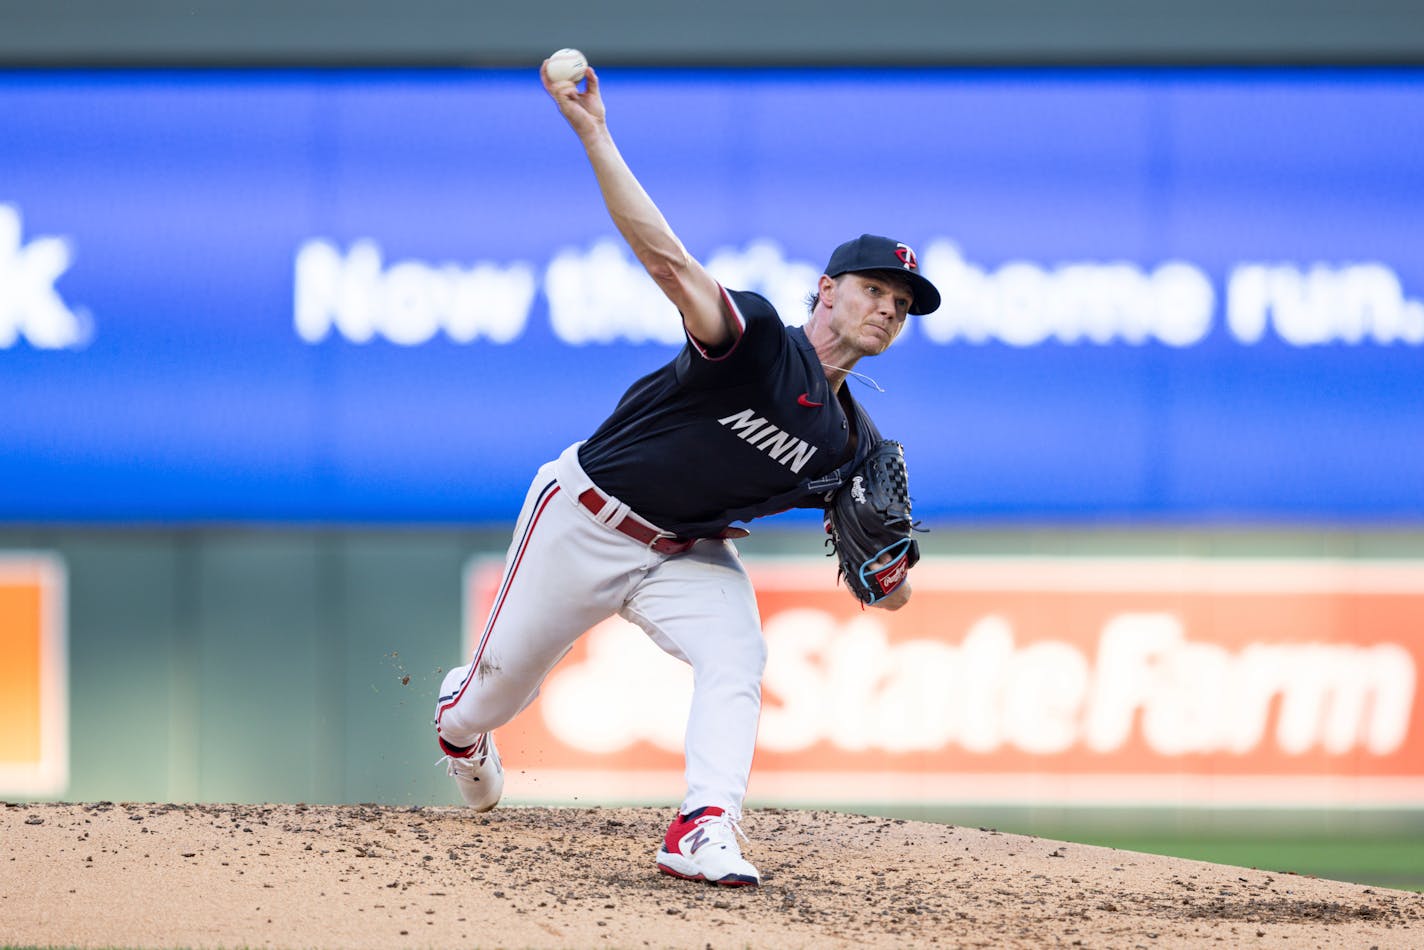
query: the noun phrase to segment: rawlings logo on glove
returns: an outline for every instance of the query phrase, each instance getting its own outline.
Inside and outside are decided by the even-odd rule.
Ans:
[[[920,558],[918,544],[912,536],[911,500],[908,493],[908,477],[901,443],[885,440],[877,444],[847,484],[836,492],[825,510],[825,526],[834,555],[839,559],[839,578],[844,578],[848,587],[862,604],[874,604],[894,592],[905,580],[909,570]]]

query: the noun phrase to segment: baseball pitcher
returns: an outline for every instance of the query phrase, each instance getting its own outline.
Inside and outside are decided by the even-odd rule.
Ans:
[[[765,647],[752,587],[732,541],[748,532],[733,525],[793,507],[821,507],[846,586],[862,603],[894,610],[910,599],[909,571],[917,558],[901,447],[886,440],[844,383],[861,358],[882,353],[902,330],[908,315],[932,313],[941,300],[909,246],[888,238],[865,234],[836,247],[816,285],[805,327],[789,328],[766,299],[754,293],[724,288],[687,252],[621,156],[609,131],[598,75],[589,67],[580,82],[550,77],[548,60],[541,71],[544,87],[585,149],[608,212],[634,254],[681,315],[687,341],[672,361],[633,384],[601,427],[537,471],[515,527],[500,586],[471,658],[444,677],[434,717],[438,741],[464,802],[477,811],[495,807],[504,779],[492,733],[532,702],[546,676],[581,634],[614,613],[641,627],[664,651],[692,665],[694,689],[685,742],[687,792],[656,854],[660,870],[678,877],[727,885],[759,885],[760,873],[741,854],[739,822],[757,735]]]

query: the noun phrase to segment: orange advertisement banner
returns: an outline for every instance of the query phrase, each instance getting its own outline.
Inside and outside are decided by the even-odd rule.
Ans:
[[[1424,562],[1004,558],[925,560],[913,571],[913,602],[902,611],[863,610],[838,586],[826,561],[750,560],[768,647],[762,713],[750,799],[855,804],[879,801],[1101,802],[1424,806],[1424,707],[1417,695],[1424,654]],[[676,797],[691,676],[630,624],[614,618],[588,632],[548,678],[541,698],[499,734],[512,794],[547,799],[571,796]],[[467,636],[482,626],[500,569],[483,564],[469,573]]]
[[[64,602],[64,572],[59,560],[42,555],[0,553],[0,795],[41,796],[61,793],[67,785],[67,683]]]

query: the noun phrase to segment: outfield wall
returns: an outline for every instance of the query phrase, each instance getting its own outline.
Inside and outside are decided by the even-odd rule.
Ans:
[[[758,802],[952,807],[968,815],[983,806],[1411,810],[1421,801],[1421,706],[1414,692],[1420,660],[1420,535],[1404,533],[1191,533],[963,532],[933,538],[912,607],[893,615],[859,611],[818,556],[814,531],[762,532],[742,544],[761,586],[772,658],[753,798]],[[6,529],[0,536],[7,553],[0,605],[17,603],[16,588],[38,584],[31,615],[47,648],[20,651],[22,623],[6,624],[6,700],[15,701],[21,659],[50,656],[64,668],[37,675],[33,696],[58,688],[28,717],[6,716],[4,796],[124,800],[450,802],[453,794],[435,760],[429,720],[442,671],[460,659],[484,598],[481,571],[504,545],[499,533],[228,530],[121,532]],[[678,666],[638,635],[607,628],[584,641],[551,679],[549,693],[509,731],[510,797],[523,801],[672,800],[677,796]],[[62,733],[58,764],[43,757],[45,729]],[[41,772],[20,783],[17,767]]]

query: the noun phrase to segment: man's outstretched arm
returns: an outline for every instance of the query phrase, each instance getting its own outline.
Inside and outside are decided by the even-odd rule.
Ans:
[[[730,313],[719,285],[687,251],[628,166],[607,129],[605,107],[599,91],[599,79],[591,66],[585,72],[586,89],[580,93],[576,81],[551,82],[546,63],[541,69],[543,85],[581,141],[592,166],[608,211],[622,236],[652,278],[681,313],[688,333],[705,347],[716,347],[732,341],[741,329]]]

